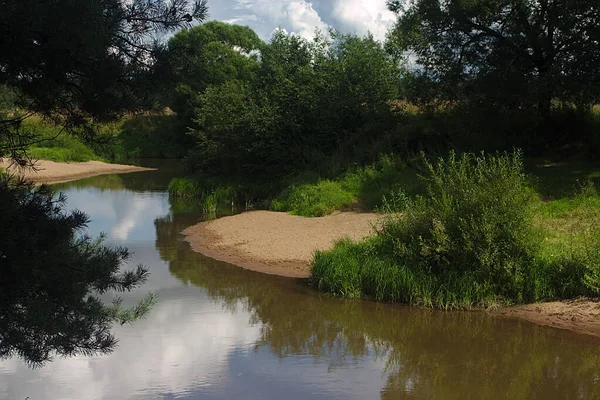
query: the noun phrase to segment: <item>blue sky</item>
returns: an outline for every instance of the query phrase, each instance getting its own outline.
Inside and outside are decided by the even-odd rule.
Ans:
[[[386,9],[386,0],[237,0],[208,0],[210,20],[218,20],[248,26],[255,30],[263,39],[267,40],[275,29],[282,28],[291,33],[297,34],[306,38],[312,38],[316,28],[326,31],[331,27],[342,33],[355,33],[362,35],[370,31],[377,39],[384,40],[387,30],[395,20],[395,15]]]

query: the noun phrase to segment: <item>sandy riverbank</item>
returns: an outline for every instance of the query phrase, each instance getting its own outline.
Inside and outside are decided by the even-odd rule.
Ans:
[[[378,215],[371,213],[363,213],[345,212],[318,218],[308,218],[290,215],[286,213],[263,211],[254,211],[210,221],[202,222],[185,230],[183,233],[193,249],[210,257],[249,269],[265,273],[293,277],[301,277],[305,278],[310,276],[310,263],[315,250],[330,249],[334,240],[347,236],[356,240],[363,238],[371,234],[373,226],[379,219]]]
[[[110,164],[98,161],[92,161],[76,163],[61,163],[50,161],[40,160],[36,163],[35,170],[28,168],[21,168],[14,164],[9,159],[5,159],[0,162],[0,168],[20,176],[37,183],[57,183],[81,179],[98,175],[109,174],[115,174],[154,170],[151,168],[147,168],[129,165],[114,164]]]
[[[529,304],[505,308],[494,312],[499,315],[504,317],[521,319],[529,321],[539,325],[547,326],[600,337],[600,300],[580,298],[580,299],[552,302]]]

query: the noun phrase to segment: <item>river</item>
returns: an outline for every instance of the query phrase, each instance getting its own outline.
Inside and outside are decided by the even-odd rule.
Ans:
[[[68,197],[68,209],[82,209],[92,218],[88,231],[94,235],[106,232],[106,245],[127,247],[134,253],[130,265],[145,264],[152,274],[143,289],[123,295],[125,303],[133,303],[152,290],[160,299],[146,320],[113,329],[120,342],[113,354],[93,357],[58,358],[40,369],[31,369],[19,359],[0,360],[0,398],[13,400],[68,399],[379,399],[600,399],[600,339],[514,320],[491,317],[484,312],[441,312],[387,304],[331,298],[309,288],[303,281],[264,275],[214,261],[191,251],[178,232],[201,219],[199,210],[180,204],[171,204],[166,191],[169,175],[162,171],[114,175],[105,175],[59,186]]]

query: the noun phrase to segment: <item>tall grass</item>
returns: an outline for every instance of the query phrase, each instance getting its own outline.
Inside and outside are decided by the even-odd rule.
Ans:
[[[391,212],[375,236],[360,243],[340,240],[331,251],[317,252],[312,264],[312,283],[321,290],[348,297],[363,297],[443,308],[467,308],[504,303],[518,303],[569,297],[597,292],[600,281],[600,230],[593,226],[582,229],[574,236],[562,236],[549,246],[549,218],[543,224],[539,222],[540,203],[523,171],[522,155],[517,152],[511,154],[485,155],[464,154],[460,156],[453,153],[434,162],[425,161],[426,173],[422,178],[427,188],[426,195],[413,198],[402,194],[393,196],[397,201],[386,208]],[[597,196],[588,194],[573,200],[579,204],[595,204]],[[585,210],[578,206],[571,209],[589,213],[598,211],[594,206]],[[600,221],[598,216],[588,216],[589,220]]]
[[[302,216],[311,217],[327,215],[335,211],[353,208],[372,210],[381,206],[384,198],[397,188],[412,192],[415,186],[415,171],[407,167],[399,157],[392,155],[381,155],[378,161],[370,165],[351,168],[336,179],[320,179],[311,174],[306,173],[299,176],[271,202],[270,209],[274,211],[283,211]]]
[[[168,191],[171,199],[182,199],[199,203],[205,218],[214,219],[219,214],[232,214],[237,210],[238,200],[238,192],[231,186],[225,186],[223,185],[212,188],[203,184],[199,179],[187,177],[189,178],[173,178],[169,184]]]

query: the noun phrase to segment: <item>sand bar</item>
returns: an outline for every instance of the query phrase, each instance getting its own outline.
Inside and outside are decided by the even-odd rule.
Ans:
[[[93,161],[73,163],[61,163],[44,160],[37,161],[35,165],[35,169],[20,167],[7,158],[0,161],[0,167],[6,171],[16,174],[36,183],[57,183],[76,180],[103,174],[117,174],[144,171],[153,170],[152,168],[148,168],[129,165],[111,164],[98,161]]]
[[[366,213],[344,212],[317,218],[308,218],[290,215],[286,213],[265,211],[252,211],[237,215],[199,223],[187,229],[183,233],[193,249],[210,257],[259,272],[284,276],[305,278],[310,276],[310,264],[315,250],[323,250],[331,248],[334,240],[348,236],[356,241],[372,234],[374,225],[381,218],[375,213]]]

